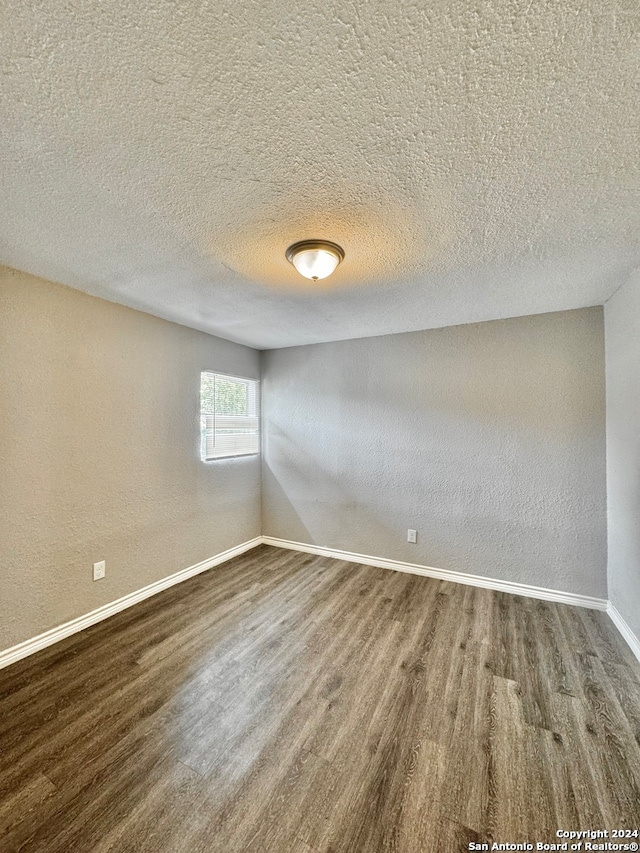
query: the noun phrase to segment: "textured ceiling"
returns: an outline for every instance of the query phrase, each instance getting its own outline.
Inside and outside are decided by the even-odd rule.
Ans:
[[[353,0],[217,0],[3,0],[0,125],[0,262],[194,327],[261,348],[403,331],[592,305],[606,300],[640,263],[638,76],[640,5],[636,0]],[[315,286],[299,276],[283,257],[287,245],[303,238],[328,238],[344,246],[347,258],[331,278]]]

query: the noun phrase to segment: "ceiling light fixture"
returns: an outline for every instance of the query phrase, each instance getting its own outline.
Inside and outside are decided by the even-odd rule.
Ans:
[[[314,281],[325,278],[332,274],[338,265],[344,258],[345,254],[342,248],[336,244],[328,241],[314,240],[304,240],[291,245],[286,251],[287,260],[292,263],[301,275]]]

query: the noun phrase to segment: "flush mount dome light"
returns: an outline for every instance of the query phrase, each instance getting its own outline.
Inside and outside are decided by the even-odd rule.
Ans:
[[[299,273],[305,277],[314,281],[328,277],[344,258],[344,250],[335,243],[317,240],[307,240],[295,243],[286,250],[286,257],[295,267]]]

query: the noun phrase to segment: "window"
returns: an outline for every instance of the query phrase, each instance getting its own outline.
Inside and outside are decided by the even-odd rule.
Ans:
[[[201,374],[201,455],[203,460],[208,460],[256,454],[259,452],[259,383],[254,380],[223,375],[204,370]]]

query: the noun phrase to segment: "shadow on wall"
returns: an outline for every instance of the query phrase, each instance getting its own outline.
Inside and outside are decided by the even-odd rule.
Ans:
[[[398,548],[403,546],[408,551],[401,560],[430,563],[430,555],[441,555],[436,567],[482,572],[477,563],[461,566],[459,550],[453,544],[468,536],[487,536],[489,530],[495,531],[500,520],[496,512],[487,512],[488,505],[479,500],[478,505],[485,508],[481,519],[470,519],[466,502],[461,500],[449,521],[439,518],[435,507],[443,497],[436,486],[433,495],[409,516],[420,528],[419,551],[405,542],[406,531],[399,520],[396,526],[385,510],[384,490],[362,490],[362,496],[345,488],[338,471],[321,466],[301,449],[286,430],[272,428],[270,438],[279,459],[287,458],[286,470],[281,471],[282,482],[266,461],[263,470],[263,487],[267,500],[263,527],[266,535],[326,547],[330,547],[392,559],[399,559]],[[414,480],[422,490],[425,485],[417,468]],[[491,568],[482,561],[486,573],[491,576]],[[501,551],[504,543],[499,539],[495,546]],[[440,532],[435,529],[434,520]]]
[[[265,534],[339,549],[594,596],[603,596],[606,559],[604,484],[604,393],[599,312],[583,311],[441,330],[275,351],[268,355],[264,373],[272,391],[265,421],[263,529]],[[417,546],[405,542],[408,527],[419,530]]]
[[[263,466],[263,490],[266,500],[263,505],[263,529],[266,535],[327,547],[340,547],[348,549],[348,537],[363,528],[389,538],[394,533],[376,510],[375,503],[366,497],[360,498],[345,486],[337,469],[319,465],[318,458],[305,451],[289,432],[282,428],[276,428],[271,422],[269,430],[270,446],[278,459],[284,461],[278,477],[265,458]]]
[[[484,576],[586,594],[604,595],[603,588],[591,586],[588,571],[578,584],[571,577],[571,564],[577,559],[585,564],[594,559],[590,521],[575,511],[570,487],[555,496],[545,495],[542,488],[520,495],[518,467],[503,466],[508,475],[496,487],[494,470],[471,457],[452,479],[416,463],[402,483],[384,483],[384,473],[375,487],[360,481],[356,490],[347,489],[338,470],[319,466],[315,460],[300,467],[293,461],[303,452],[287,431],[271,427],[271,439],[277,460],[287,459],[287,465],[276,473],[266,460],[263,467],[263,528],[265,535],[369,555]],[[418,546],[406,543],[406,529],[409,525],[419,530]],[[451,461],[442,459],[442,468],[448,470]],[[399,441],[409,447],[410,434]],[[387,459],[388,468],[393,468],[392,456]]]
[[[263,494],[268,496],[269,505],[275,504],[278,508],[278,516],[286,517],[286,525],[282,526],[274,521],[263,500],[263,521],[262,528],[265,535],[306,543],[317,544],[291,501],[288,497],[286,492],[267,463],[263,463],[262,484]]]

